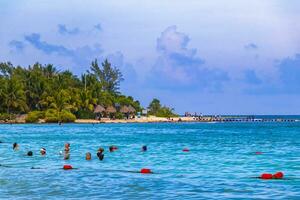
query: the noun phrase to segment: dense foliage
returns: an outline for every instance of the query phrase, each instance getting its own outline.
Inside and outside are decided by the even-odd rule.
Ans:
[[[99,66],[97,60],[92,62],[90,70],[78,77],[68,70],[64,71],[58,71],[52,64],[42,65],[38,63],[28,67],[14,66],[10,63],[0,63],[0,111],[2,118],[6,116],[18,114],[30,113],[26,119],[29,122],[35,122],[44,117],[47,122],[67,121],[73,121],[77,118],[94,118],[93,112],[95,105],[99,104],[105,107],[116,104],[121,105],[130,105],[136,109],[136,111],[141,111],[140,103],[129,96],[122,95],[119,90],[120,84],[123,80],[121,72],[106,60]]]
[[[155,98],[154,98],[150,104],[149,103],[148,110],[149,110],[148,113],[150,115],[154,115],[158,117],[174,117],[178,116],[178,115],[174,113],[174,109],[170,108],[166,106],[162,106],[159,100]]]

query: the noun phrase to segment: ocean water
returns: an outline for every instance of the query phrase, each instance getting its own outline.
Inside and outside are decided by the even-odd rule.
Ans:
[[[0,199],[300,199],[300,122],[291,123],[162,123],[140,124],[64,124],[60,126],[55,124],[29,125],[0,125],[0,159]],[[281,170],[285,175],[284,180],[263,180],[255,178],[263,173],[274,173]],[[69,142],[71,146],[71,160],[65,161],[58,152],[63,150],[65,142]],[[96,156],[96,152],[99,147],[105,147],[105,157],[103,161],[99,161]],[[142,168],[149,168],[155,173],[151,174],[141,174],[137,172]],[[79,169],[71,170],[62,170],[63,164],[69,164]],[[44,158],[38,154],[41,147],[46,147],[47,154]],[[19,142],[20,150],[16,153],[12,149],[13,142]],[[111,153],[107,150],[110,145],[118,146],[118,151]],[[92,161],[86,161],[84,155],[88,151],[92,153]],[[33,150],[33,157],[24,156],[28,150]],[[143,145],[148,145],[148,152],[140,152]],[[190,152],[183,152],[182,148],[189,148]],[[263,152],[259,156],[254,152]],[[33,167],[41,169],[30,169]]]

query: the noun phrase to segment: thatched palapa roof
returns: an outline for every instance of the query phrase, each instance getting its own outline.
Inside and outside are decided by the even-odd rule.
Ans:
[[[130,112],[129,107],[125,106],[123,106],[120,110],[121,113],[129,113]]]
[[[115,108],[112,106],[110,106],[106,108],[106,112],[109,113],[116,113],[117,112]]]
[[[128,107],[130,113],[135,113],[136,112],[135,108],[130,105]]]
[[[94,110],[94,113],[100,113],[105,111],[105,108],[103,106],[99,105],[97,105]]]

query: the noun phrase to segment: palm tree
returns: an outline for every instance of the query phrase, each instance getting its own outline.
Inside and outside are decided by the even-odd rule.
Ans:
[[[5,81],[4,80],[0,90],[0,95],[4,104],[6,107],[6,112],[11,115],[11,112],[25,112],[29,109],[26,103],[26,98],[22,83],[15,77],[9,77]]]

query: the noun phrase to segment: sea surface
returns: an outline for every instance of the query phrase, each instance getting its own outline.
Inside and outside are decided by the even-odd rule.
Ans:
[[[160,123],[138,124],[64,124],[60,126],[56,124],[46,124],[0,125],[0,159],[0,199],[137,199],[281,199],[300,199],[300,122],[280,123],[272,123],[253,122],[249,123]],[[263,173],[273,173],[281,171],[286,175],[283,180],[263,180],[256,178]],[[66,142],[71,143],[71,155],[70,160],[65,161],[59,153],[63,149]],[[105,148],[105,156],[103,161],[99,161],[95,155],[99,147]],[[145,174],[137,173],[143,168],[150,168],[154,174]],[[14,142],[20,143],[20,150],[16,152],[11,149]],[[47,148],[47,155],[43,157],[38,154],[41,147]],[[107,148],[111,145],[115,145],[119,148],[116,152],[110,153]],[[61,169],[64,164],[69,164],[78,169],[68,170]],[[92,152],[92,161],[85,161],[85,152]],[[33,157],[24,156],[29,149],[33,151]],[[140,151],[143,144],[148,146],[148,152]],[[190,152],[182,152],[183,148],[188,148]]]

